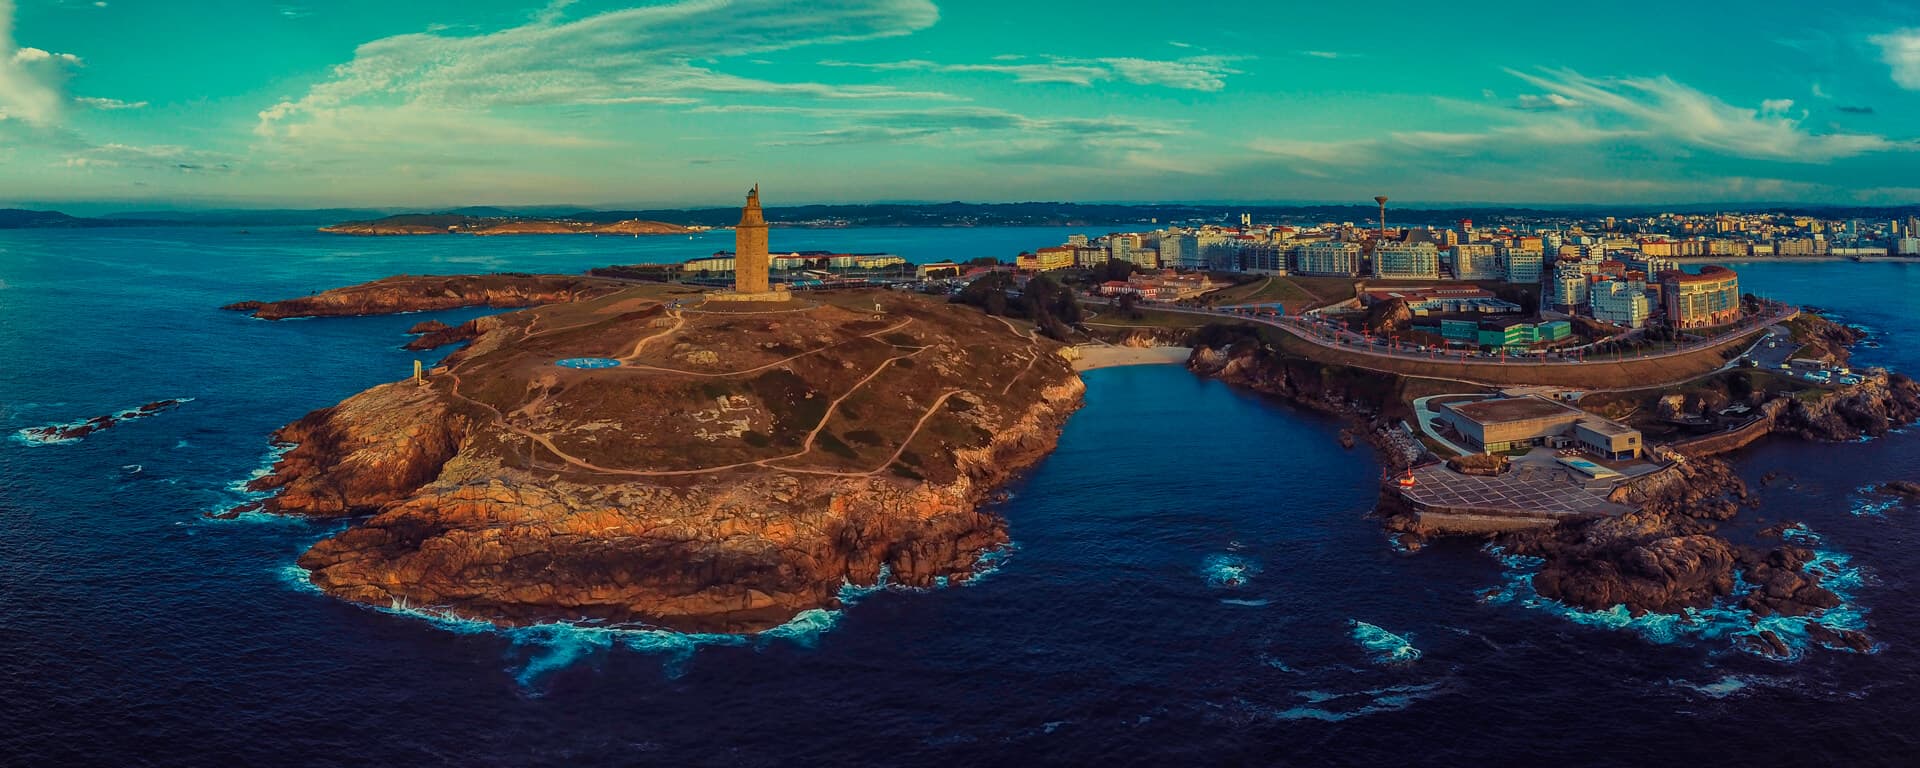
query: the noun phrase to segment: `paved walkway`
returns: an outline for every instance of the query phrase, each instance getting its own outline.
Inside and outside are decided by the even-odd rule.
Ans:
[[[1426,435],[1460,456],[1465,456],[1477,453],[1450,440],[1433,427],[1431,423],[1438,413],[1429,408],[1428,402],[1439,397],[1458,397],[1469,396],[1483,400],[1487,395],[1439,395],[1417,398],[1413,403],[1416,415],[1419,421],[1418,427]]]
[[[1469,476],[1450,471],[1441,463],[1414,470],[1416,485],[1403,491],[1407,499],[1420,504],[1457,509],[1464,508],[1565,517],[1582,517],[1600,515],[1617,516],[1630,512],[1632,508],[1605,500],[1615,483],[1609,481],[1595,481],[1569,469],[1551,469],[1537,465],[1516,465],[1512,471],[1496,477]]]

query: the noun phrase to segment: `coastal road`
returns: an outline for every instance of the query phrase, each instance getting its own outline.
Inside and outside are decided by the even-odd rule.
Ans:
[[[1358,334],[1320,318],[1267,317],[1234,313],[1210,309],[1194,309],[1158,304],[1142,304],[1144,309],[1254,322],[1278,328],[1298,338],[1325,348],[1384,358],[1418,361],[1464,362],[1480,365],[1501,365],[1532,366],[1615,362],[1608,359],[1586,360],[1580,357],[1542,358],[1527,357],[1517,358],[1490,357],[1452,352],[1427,352]],[[1782,310],[1766,317],[1743,320],[1731,333],[1745,333],[1764,324],[1782,322],[1796,315],[1798,310]],[[1654,360],[1691,354],[1718,342],[1716,338],[1670,351],[1634,358],[1634,360]]]

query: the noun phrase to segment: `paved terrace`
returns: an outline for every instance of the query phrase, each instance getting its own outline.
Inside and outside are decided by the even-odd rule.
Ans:
[[[1406,500],[1428,506],[1455,509],[1468,509],[1534,516],[1545,515],[1559,517],[1619,516],[1631,511],[1631,507],[1607,501],[1606,496],[1616,485],[1616,480],[1594,480],[1567,468],[1516,463],[1511,471],[1498,477],[1468,476],[1451,471],[1442,463],[1413,470],[1417,485],[1403,490]]]

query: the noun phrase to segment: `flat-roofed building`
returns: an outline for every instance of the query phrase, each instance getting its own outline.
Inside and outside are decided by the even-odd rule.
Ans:
[[[1628,328],[1638,328],[1643,326],[1650,313],[1651,307],[1644,279],[1636,271],[1631,278],[1627,277],[1594,280],[1589,289],[1591,313],[1595,320]]]
[[[1361,252],[1359,244],[1351,242],[1322,241],[1304,244],[1298,247],[1293,272],[1303,275],[1352,277],[1359,272]]]
[[[1541,446],[1575,445],[1604,459],[1621,460],[1639,458],[1642,450],[1642,437],[1639,431],[1544,397],[1526,396],[1441,405],[1439,417],[1454,426],[1469,447],[1488,453],[1504,452]]]
[[[1449,251],[1450,263],[1455,279],[1464,280],[1502,280],[1505,276],[1505,268],[1494,245],[1490,243],[1464,243],[1453,246]]]
[[[1514,247],[1504,249],[1502,256],[1505,272],[1506,282],[1534,285],[1540,284],[1544,263],[1544,253],[1536,246],[1532,248]],[[1539,238],[1530,238],[1537,243]]]

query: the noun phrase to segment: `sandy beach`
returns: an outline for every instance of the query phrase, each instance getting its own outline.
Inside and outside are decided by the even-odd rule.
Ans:
[[[1079,357],[1073,361],[1074,369],[1081,371],[1110,367],[1161,364],[1185,364],[1192,351],[1189,347],[1153,347],[1143,348],[1116,346],[1084,346],[1078,348]]]

